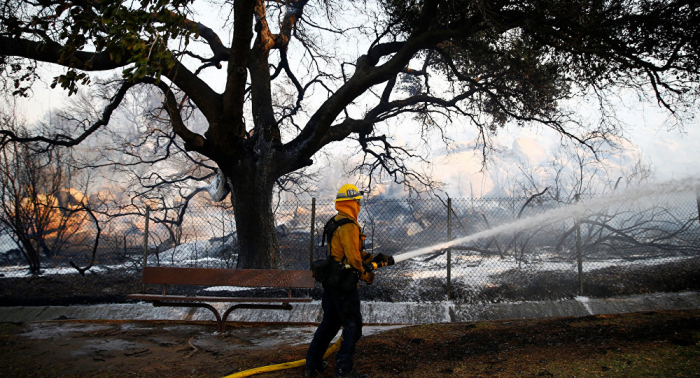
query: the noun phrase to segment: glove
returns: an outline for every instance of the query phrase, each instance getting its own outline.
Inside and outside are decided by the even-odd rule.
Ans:
[[[367,273],[373,272],[374,268],[371,264],[363,264],[364,271]]]
[[[371,271],[367,271],[366,274],[366,276],[364,280],[368,285],[371,285],[373,282],[375,277],[375,273]]]
[[[371,262],[375,261],[372,259],[374,258],[372,254],[366,254],[366,255],[362,261],[363,266],[364,265],[368,265],[372,263]]]

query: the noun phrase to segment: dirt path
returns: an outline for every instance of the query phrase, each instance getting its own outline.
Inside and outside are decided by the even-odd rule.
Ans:
[[[401,327],[365,337],[359,343],[356,358],[357,369],[374,377],[578,377],[617,376],[700,377],[700,310],[687,310],[535,320],[498,321]],[[180,324],[161,322],[78,322],[64,321],[18,324],[0,323],[0,377],[220,377],[248,368],[302,359],[314,328],[282,325],[235,325],[223,334],[216,334],[213,324]],[[300,377],[301,368],[263,375],[267,377]]]

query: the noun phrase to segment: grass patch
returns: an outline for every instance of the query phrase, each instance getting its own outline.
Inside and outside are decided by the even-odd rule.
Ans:
[[[549,363],[545,368],[535,374],[541,376],[598,377],[700,377],[700,345],[679,346],[668,343],[658,343],[654,345],[639,345],[635,351],[608,351],[602,356],[593,356],[581,359],[568,361],[557,361]]]

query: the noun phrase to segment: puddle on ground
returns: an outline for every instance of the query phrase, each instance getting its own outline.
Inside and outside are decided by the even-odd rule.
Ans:
[[[49,339],[64,338],[73,334],[80,333],[84,333],[104,331],[114,327],[110,325],[93,324],[67,323],[29,323],[30,331],[20,335],[32,339]]]
[[[98,339],[94,340],[88,340],[82,343],[79,350],[76,350],[71,353],[72,356],[90,355],[97,354],[108,355],[112,352],[117,352],[122,353],[125,355],[136,354],[140,351],[146,350],[148,349],[146,344],[117,339],[106,340],[102,339]]]

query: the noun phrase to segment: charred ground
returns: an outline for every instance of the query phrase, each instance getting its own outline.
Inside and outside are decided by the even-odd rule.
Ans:
[[[356,368],[372,377],[617,377],[693,377],[700,371],[700,309],[564,318],[422,325],[400,328],[361,338],[356,351]],[[0,376],[23,377],[220,377],[246,369],[302,359],[308,346],[304,344],[291,345],[279,344],[273,348],[264,343],[256,347],[261,338],[282,338],[293,332],[294,326],[242,324],[232,326],[226,334],[214,334],[215,326],[208,324],[139,323],[111,322],[89,323],[54,322],[50,323],[0,324]],[[35,337],[36,328],[72,327],[73,332],[39,338]],[[301,377],[301,367],[262,375],[266,377]],[[329,360],[332,369],[334,363],[332,356]]]

